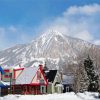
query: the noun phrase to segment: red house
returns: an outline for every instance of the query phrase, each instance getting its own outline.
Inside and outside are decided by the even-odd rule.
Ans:
[[[48,83],[43,71],[43,66],[41,65],[30,65],[32,66],[23,69],[21,73],[17,76],[17,79],[15,74],[15,83],[13,85],[13,94],[42,94],[46,93],[46,87],[48,84]]]

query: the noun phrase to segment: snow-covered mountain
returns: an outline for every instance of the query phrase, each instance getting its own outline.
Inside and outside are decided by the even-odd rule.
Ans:
[[[77,63],[81,60],[79,59],[86,57],[86,55],[90,54],[91,56],[95,61],[96,58],[98,62],[96,63],[99,63],[100,53],[100,48],[92,44],[82,40],[74,38],[69,37],[64,34],[60,33],[56,31],[47,31],[39,37],[31,42],[32,43],[17,45],[15,46],[2,51],[0,51],[0,65],[5,66],[15,66],[19,64],[24,64],[31,61],[37,61],[37,60],[42,62],[46,61],[46,64],[48,64],[49,68],[58,68],[63,66],[63,67],[68,65],[69,64],[79,64]]]

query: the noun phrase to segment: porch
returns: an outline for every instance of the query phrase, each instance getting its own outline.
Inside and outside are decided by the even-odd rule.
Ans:
[[[36,95],[41,94],[45,94],[46,92],[46,86],[34,85],[36,86],[30,85],[14,85],[16,86],[12,86],[12,93],[15,94],[23,94],[21,95],[30,94]]]

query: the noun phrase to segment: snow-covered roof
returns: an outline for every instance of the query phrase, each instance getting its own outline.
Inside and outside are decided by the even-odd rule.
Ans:
[[[23,65],[21,68],[18,64],[17,66],[13,67],[13,69],[17,69],[24,68]]]
[[[23,66],[27,67],[36,67],[40,65],[42,63],[38,62],[30,61],[32,62],[29,62]]]
[[[39,68],[39,66],[36,66],[32,67],[28,67],[24,69],[20,75],[16,80],[15,84],[30,84],[37,71]]]
[[[63,85],[61,84],[56,84],[56,87],[63,87]]]
[[[9,83],[2,81],[0,81],[0,87],[6,87],[10,84]]]
[[[9,66],[5,67],[2,68],[5,70],[16,69],[25,68],[23,66],[21,67],[18,65],[10,67]]]
[[[63,84],[73,84],[74,82],[74,76],[70,75],[63,75],[62,85]]]

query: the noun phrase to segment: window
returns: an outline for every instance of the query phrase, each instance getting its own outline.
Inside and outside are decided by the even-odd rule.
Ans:
[[[41,74],[38,70],[37,75],[37,79],[40,80],[41,78]]]
[[[9,78],[10,77],[10,73],[6,72],[4,76],[6,77],[4,78]]]
[[[69,87],[67,85],[66,90],[66,92],[69,92]]]
[[[46,93],[46,86],[41,86],[41,91],[42,95],[44,93]]]

